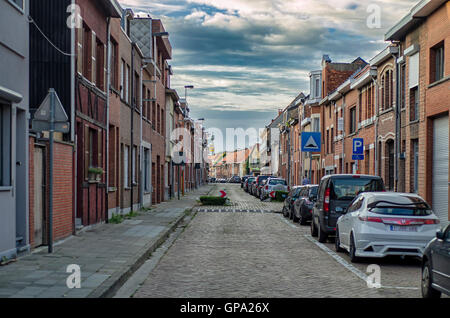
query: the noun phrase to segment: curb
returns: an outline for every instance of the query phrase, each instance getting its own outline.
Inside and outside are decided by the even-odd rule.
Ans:
[[[179,225],[183,221],[186,216],[186,213],[182,213],[184,214],[179,217],[159,236],[157,240],[147,245],[144,252],[140,253],[141,255],[135,260],[131,266],[127,266],[125,270],[114,274],[103,284],[93,291],[87,298],[109,298],[113,296],[120,288],[126,281],[129,278],[135,273],[148,258],[149,254],[153,253],[156,249],[166,241],[169,236]],[[108,280],[112,282],[112,284],[107,284]]]
[[[170,235],[180,224],[187,216],[186,210],[193,211],[196,205],[195,201],[192,206],[186,209],[184,213],[180,216],[159,236],[157,240],[146,245],[144,252],[139,252],[140,255],[131,265],[127,266],[125,270],[115,273],[86,297],[89,298],[112,298],[120,288],[145,262],[149,258],[149,254],[153,253],[153,252],[165,242]]]

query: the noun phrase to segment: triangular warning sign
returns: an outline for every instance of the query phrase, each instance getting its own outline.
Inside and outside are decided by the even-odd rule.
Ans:
[[[315,149],[319,149],[319,147],[313,137],[314,136],[310,136],[310,137],[307,142],[304,148],[307,149],[313,150]]]

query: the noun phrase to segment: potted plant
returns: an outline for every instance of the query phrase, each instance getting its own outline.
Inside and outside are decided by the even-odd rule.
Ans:
[[[104,172],[102,168],[96,168],[92,167],[88,169],[88,175],[89,181],[94,181],[99,182],[101,179],[101,174],[102,176]]]

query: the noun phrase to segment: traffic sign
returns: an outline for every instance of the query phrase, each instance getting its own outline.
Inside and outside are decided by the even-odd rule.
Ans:
[[[227,193],[223,190],[220,190],[220,197],[222,198],[226,198],[227,197]]]
[[[53,93],[55,98],[54,113],[54,123],[63,122],[68,122],[68,117],[60,100],[56,92],[53,91],[48,93],[44,100],[41,104],[38,109],[34,115],[34,120],[43,121],[50,121],[51,111],[51,96]]]
[[[301,151],[304,152],[321,152],[321,133],[317,132],[303,132],[301,135],[302,142],[301,143]]]
[[[362,138],[354,138],[353,141],[353,149],[352,160],[356,160],[356,161],[360,160],[364,160],[364,139]]]

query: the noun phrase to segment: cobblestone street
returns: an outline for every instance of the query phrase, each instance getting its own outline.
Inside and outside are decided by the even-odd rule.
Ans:
[[[309,236],[309,227],[301,227],[284,218],[281,214],[267,211],[281,211],[282,203],[271,203],[263,202],[247,194],[237,185],[220,185],[216,186],[217,190],[224,189],[231,200],[232,206],[224,208],[210,207],[202,207],[190,223],[161,258],[154,269],[133,296],[137,298],[152,297],[316,297],[420,297],[420,263],[416,260],[395,258],[386,260],[371,260],[356,266],[350,263],[346,254],[335,254],[332,243],[319,244]],[[383,289],[368,289],[365,279],[367,267],[371,264],[379,264],[381,268],[381,281]],[[232,212],[246,210],[251,212]],[[224,212],[206,212],[219,210]]]

